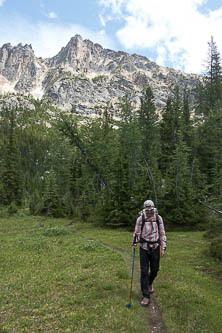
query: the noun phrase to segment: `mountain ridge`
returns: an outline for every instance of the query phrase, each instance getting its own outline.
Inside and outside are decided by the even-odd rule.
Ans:
[[[192,91],[200,80],[200,76],[196,74],[189,74],[170,68],[157,65],[156,63],[143,56],[120,51],[116,51],[103,48],[100,44],[94,43],[86,38],[85,40],[79,35],[75,35],[54,57],[48,58],[36,57],[31,45],[26,44],[23,46],[20,42],[17,46],[13,46],[9,43],[4,44],[0,49],[0,92],[2,95],[10,93],[23,94],[27,96],[31,96],[37,99],[43,99],[64,110],[75,112],[81,114],[92,114],[97,110],[102,109],[109,104],[114,111],[118,109],[119,99],[127,94],[132,96],[132,102],[136,109],[140,104],[140,99],[145,88],[148,84],[153,91],[157,108],[162,109],[166,104],[167,99],[176,83],[183,90],[185,88]]]

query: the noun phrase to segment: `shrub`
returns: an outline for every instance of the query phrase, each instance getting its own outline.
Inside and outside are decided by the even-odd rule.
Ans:
[[[47,237],[62,236],[70,234],[70,231],[64,227],[58,226],[54,226],[56,227],[46,227],[42,228],[41,233],[42,235]]]
[[[13,201],[8,208],[8,211],[9,215],[12,215],[17,213],[18,209],[18,208],[15,203],[14,201]]]
[[[209,250],[210,255],[222,261],[222,219],[215,216],[212,216],[209,230],[204,234],[204,237],[210,239],[211,241],[210,247]]]
[[[220,259],[218,260],[222,261],[222,236],[221,236],[219,237],[217,238],[219,239],[215,239],[211,242],[210,251],[210,255],[214,257],[215,258]]]

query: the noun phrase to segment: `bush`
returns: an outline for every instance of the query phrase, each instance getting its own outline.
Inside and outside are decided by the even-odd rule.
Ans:
[[[0,218],[7,218],[9,215],[8,211],[8,207],[6,206],[1,206],[0,209]]]
[[[220,260],[221,262],[222,260],[222,219],[215,216],[212,216],[209,230],[204,234],[204,237],[210,239],[211,241],[209,252],[211,256]]]
[[[72,232],[64,227],[60,226],[56,226],[54,227],[46,227],[42,228],[41,233],[42,235],[47,237],[62,236],[67,235],[71,233]]]
[[[221,236],[219,237],[217,238],[219,239],[215,239],[211,242],[210,251],[210,255],[214,257],[215,258],[220,259],[218,260],[222,261],[222,236]]]
[[[43,201],[42,196],[38,191],[34,191],[30,199],[30,202],[29,207],[31,215],[37,216],[35,215],[41,215],[41,212],[44,206],[44,205]]]
[[[12,202],[8,208],[8,211],[9,215],[12,215],[17,213],[18,209],[18,208],[15,203],[16,202]]]
[[[209,238],[212,239],[216,238],[220,235],[222,235],[222,219],[217,217],[214,215],[210,217],[209,216],[210,222],[209,228],[204,235],[205,238]]]

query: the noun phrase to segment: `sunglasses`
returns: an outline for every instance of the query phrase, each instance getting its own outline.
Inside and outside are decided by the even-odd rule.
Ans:
[[[145,207],[145,210],[150,211],[151,211],[155,208],[151,207]]]

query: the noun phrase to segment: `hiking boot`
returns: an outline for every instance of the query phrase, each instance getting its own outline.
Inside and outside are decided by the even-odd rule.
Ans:
[[[141,302],[141,306],[147,307],[149,305],[150,299],[146,297],[143,297],[142,301]]]

